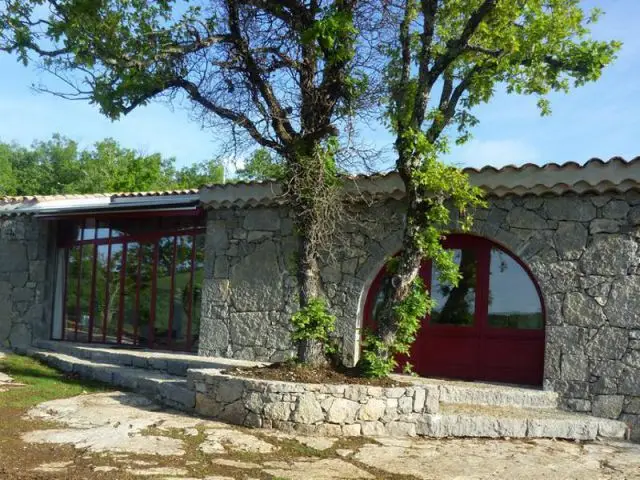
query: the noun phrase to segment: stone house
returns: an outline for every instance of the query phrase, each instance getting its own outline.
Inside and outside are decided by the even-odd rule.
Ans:
[[[292,354],[289,319],[296,307],[295,254],[297,247],[291,213],[276,182],[226,184],[197,190],[80,196],[4,198],[0,205],[0,344],[17,348],[44,339],[192,351],[200,355],[271,361],[283,360]],[[472,182],[487,191],[488,208],[478,211],[472,233],[451,235],[444,241],[459,263],[463,277],[457,289],[439,283],[437,272],[425,261],[421,274],[439,305],[425,322],[408,361],[420,375],[530,385],[558,392],[565,408],[640,425],[640,157],[628,162],[615,157],[607,162],[595,159],[581,165],[574,163],[468,170]],[[363,331],[371,326],[386,259],[399,251],[403,221],[403,185],[396,174],[349,178],[344,189],[349,201],[337,241],[322,266],[322,282],[332,310],[338,318],[337,330],[345,363],[357,362]]]

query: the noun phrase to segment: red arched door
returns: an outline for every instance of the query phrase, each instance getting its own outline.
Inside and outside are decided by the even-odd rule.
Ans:
[[[506,249],[484,238],[462,234],[448,236],[444,242],[445,248],[453,250],[463,278],[457,287],[440,283],[437,270],[428,262],[423,263],[420,271],[426,286],[437,303],[430,316],[425,318],[409,358],[415,372],[423,376],[537,385],[542,383],[544,356],[544,308],[539,288],[526,266]],[[375,308],[380,300],[380,288],[386,277],[383,269],[372,285],[367,299],[365,323],[372,328]]]

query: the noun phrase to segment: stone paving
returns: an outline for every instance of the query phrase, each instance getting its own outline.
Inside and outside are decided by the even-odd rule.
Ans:
[[[101,478],[131,478],[219,480],[250,479],[441,479],[445,480],[514,478],[523,479],[640,479],[640,445],[621,442],[570,442],[549,440],[421,439],[378,438],[342,439],[326,437],[306,437],[271,430],[250,430],[166,410],[142,396],[130,393],[112,392],[45,402],[27,412],[27,418],[57,422],[57,428],[27,432],[21,436],[27,443],[72,444],[93,462],[93,471],[102,474]],[[57,475],[74,469],[73,461],[40,464],[33,473]]]

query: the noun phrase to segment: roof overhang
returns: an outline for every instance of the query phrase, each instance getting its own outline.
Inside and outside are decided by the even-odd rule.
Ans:
[[[31,215],[39,217],[60,216],[114,212],[146,211],[151,209],[172,210],[196,209],[200,203],[198,193],[189,194],[148,196],[116,196],[77,197],[54,199],[32,200],[0,204],[0,215],[4,216],[11,215]]]
[[[534,195],[533,196],[616,192],[621,193],[633,190],[640,191],[640,156],[628,162],[618,156],[606,161],[594,158],[583,165],[573,162],[558,165],[553,163],[542,165],[527,164],[520,167],[509,166],[498,169],[491,167],[485,167],[481,169],[465,169],[471,183],[483,189],[489,197],[521,196]],[[281,186],[275,182],[248,182],[205,187],[200,193],[202,205],[211,208],[251,207],[284,204],[286,200]],[[361,199],[372,200],[388,198],[402,199],[405,194],[404,183],[397,172],[365,176],[345,177],[344,184],[345,195],[355,200]]]

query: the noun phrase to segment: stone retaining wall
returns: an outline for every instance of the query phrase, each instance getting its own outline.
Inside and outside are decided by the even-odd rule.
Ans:
[[[409,386],[393,388],[371,387],[359,385],[329,385],[293,383],[234,377],[209,369],[192,369],[188,371],[189,387],[196,390],[195,411],[199,414],[235,424],[261,428],[271,428],[308,434],[335,436],[382,435],[415,435],[417,425],[425,422],[425,414],[435,413],[439,410],[438,387]]]
[[[53,281],[55,258],[51,223],[40,221],[32,217],[21,216],[0,219],[0,346],[18,348],[28,346],[36,339],[48,339],[50,335],[52,313]]]

